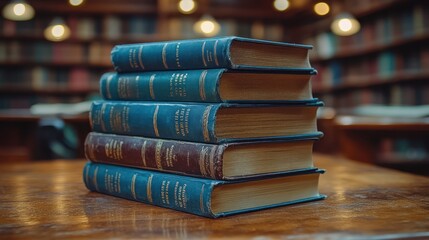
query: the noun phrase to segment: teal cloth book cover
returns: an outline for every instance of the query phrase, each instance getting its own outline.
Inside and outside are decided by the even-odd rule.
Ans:
[[[93,102],[90,112],[90,122],[93,131],[98,132],[158,138],[211,143],[271,139],[282,138],[286,136],[310,134],[317,131],[317,108],[324,104],[316,99],[300,104],[219,104],[197,103],[150,102],[114,101],[101,100]]]
[[[224,69],[204,69],[138,72],[126,73],[109,72],[102,75],[100,79],[100,93],[104,99],[113,100],[154,101],[195,102],[234,102],[238,103],[243,102],[280,102],[284,101],[295,102],[307,101],[313,98],[310,83],[311,78],[316,72],[296,74],[284,72],[260,71],[233,71]]]
[[[291,72],[313,72],[309,59],[309,51],[313,46],[297,44],[254,39],[230,36],[232,37],[220,37],[201,39],[182,40],[133,44],[118,45],[113,48],[111,52],[111,59],[116,72],[152,71],[186,69],[199,69],[222,68],[250,70],[288,70]]]
[[[302,202],[322,199],[326,197],[318,192],[318,179],[323,170],[300,171],[268,178],[257,178],[245,181],[219,181],[157,172],[89,162],[83,169],[83,179],[86,186],[89,190],[114,196],[176,210],[212,218],[276,207]]]

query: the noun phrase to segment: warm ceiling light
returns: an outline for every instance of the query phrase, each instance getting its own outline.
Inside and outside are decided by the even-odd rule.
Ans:
[[[331,24],[331,29],[334,34],[341,36],[348,36],[352,35],[356,33],[360,30],[360,24],[358,20],[354,18],[351,14],[346,13],[342,13],[337,16]]]
[[[58,18],[57,18],[52,21],[52,23],[44,30],[44,35],[48,40],[58,42],[58,41],[62,41],[66,39],[70,36],[70,30],[68,26],[64,23],[62,19]]]
[[[212,33],[213,32],[215,28],[215,24],[212,21],[206,20],[201,23],[201,29],[203,33],[208,34]]]
[[[69,4],[73,6],[77,6],[81,5],[84,1],[85,0],[69,0]]]
[[[186,14],[190,14],[196,11],[196,5],[195,1],[191,0],[180,0],[178,4],[178,9],[181,13]]]
[[[274,8],[279,11],[285,11],[289,6],[289,1],[287,0],[275,0],[273,3]]]
[[[198,21],[194,24],[194,31],[207,37],[209,37],[214,36],[218,34],[220,30],[220,26],[219,24],[213,17],[205,15]]]
[[[16,1],[12,1],[3,8],[3,16],[7,19],[15,21],[24,21],[32,19],[34,16],[35,12],[32,6],[28,4],[23,0],[14,0]]]
[[[330,8],[328,4],[324,2],[320,2],[314,5],[314,12],[318,15],[322,16],[328,14],[330,10]]]

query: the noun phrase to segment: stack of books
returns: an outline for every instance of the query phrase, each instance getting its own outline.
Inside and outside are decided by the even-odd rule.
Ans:
[[[311,46],[267,41],[236,37],[214,38],[135,44],[114,46],[111,56],[115,71],[103,74],[100,81],[100,89],[103,99],[92,103],[90,119],[93,132],[88,135],[85,144],[85,153],[89,161],[83,171],[85,184],[89,190],[208,217],[217,217],[325,198],[318,192],[318,178],[323,171],[314,167],[312,157],[313,143],[323,135],[317,131],[316,112],[322,103],[312,97],[310,78],[316,72],[311,66],[308,58]]]

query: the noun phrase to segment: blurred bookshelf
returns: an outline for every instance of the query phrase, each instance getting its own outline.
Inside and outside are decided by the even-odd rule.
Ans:
[[[324,100],[327,106],[333,107],[338,110],[346,109],[368,104],[401,105],[420,105],[429,104],[429,84],[428,79],[429,73],[425,66],[429,63],[429,48],[427,44],[429,37],[429,26],[425,23],[429,22],[429,6],[427,2],[417,1],[385,0],[387,1],[361,1],[352,8],[354,14],[359,20],[361,24],[361,29],[357,34],[345,37],[337,36],[330,32],[327,26],[320,31],[313,30],[313,35],[308,35],[300,40],[315,45],[312,58],[313,66],[318,69],[319,74],[313,79],[313,88],[316,96]],[[345,1],[346,6],[358,1]]]
[[[429,136],[427,119],[428,114],[416,118],[411,115],[390,116],[389,125],[384,122],[388,116],[382,116],[383,112],[393,106],[403,107],[411,111],[417,106],[429,106],[429,72],[426,67],[429,63],[429,24],[429,3],[424,1],[410,0],[357,1],[345,0],[341,6],[354,15],[362,26],[358,33],[350,36],[337,36],[329,29],[333,18],[325,18],[315,22],[307,21],[296,27],[290,24],[291,31],[286,34],[288,38],[298,42],[308,43],[314,46],[311,58],[312,65],[318,70],[318,75],[312,78],[313,94],[324,101],[327,108],[335,112],[327,117],[321,114],[318,121],[320,130],[331,133],[314,146],[322,152],[343,154],[349,158],[425,175],[429,175],[427,171],[429,146],[425,143]],[[362,106],[378,106],[381,114],[368,119],[366,113],[355,111]],[[352,120],[344,123],[344,119]]]

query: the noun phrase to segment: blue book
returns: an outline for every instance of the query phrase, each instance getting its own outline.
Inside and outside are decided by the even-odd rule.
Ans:
[[[100,80],[100,92],[104,99],[115,100],[154,101],[195,102],[260,102],[305,101],[313,98],[310,83],[311,75],[317,73],[314,71],[310,74],[297,74],[278,72],[254,71],[250,72],[242,71],[231,71],[227,69],[200,69],[196,70],[179,70],[124,73],[111,72],[103,74]]]
[[[217,37],[215,38],[183,40],[134,44],[116,45],[111,52],[111,58],[115,71],[122,72],[149,71],[188,69],[200,69],[221,68],[249,70],[269,70],[273,71],[278,70],[294,72],[313,72],[309,60],[309,51],[313,46],[246,38],[238,37]]]
[[[94,101],[90,111],[90,120],[93,131],[98,132],[138,136],[199,142],[214,143],[284,138],[286,136],[311,134],[317,131],[316,115],[317,109],[323,103],[316,99],[302,104],[228,104],[222,103],[218,104],[200,103],[150,102],[115,101]]]
[[[222,181],[191,177],[111,165],[88,162],[84,168],[83,173],[83,179],[86,186],[89,190],[140,202],[173,209],[206,217],[214,218],[241,213],[321,199],[326,198],[318,192],[318,179],[323,170],[298,171],[291,173],[262,178],[257,178],[238,181]]]

